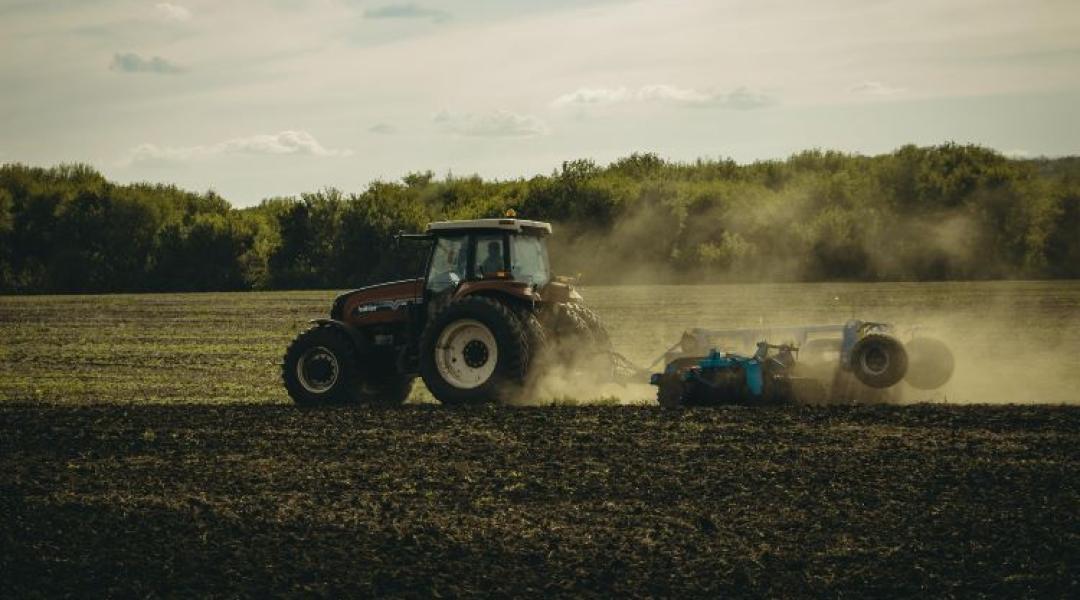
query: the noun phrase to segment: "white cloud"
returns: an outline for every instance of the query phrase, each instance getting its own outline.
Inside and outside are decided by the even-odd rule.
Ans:
[[[745,87],[739,87],[724,95],[719,96],[717,100],[721,106],[732,109],[741,110],[746,110],[766,107],[775,104],[776,100],[774,97],[762,92],[752,90]]]
[[[561,95],[551,102],[552,107],[559,108],[586,105],[607,105],[629,101],[633,95],[623,86],[615,89],[599,88],[581,88],[572,92]]]
[[[110,70],[126,73],[142,73],[163,74],[167,75],[183,73],[187,69],[157,55],[150,58],[145,58],[135,53],[116,53],[110,65]]]
[[[484,114],[462,114],[452,113],[444,110],[435,115],[433,120],[446,131],[466,136],[489,137],[529,137],[548,134],[549,130],[546,124],[537,117],[530,115],[521,115],[505,110],[501,110]]]
[[[176,21],[187,21],[191,19],[192,15],[189,9],[183,6],[166,2],[155,4],[155,7],[161,17],[167,20]]]
[[[381,122],[375,124],[368,128],[368,132],[372,133],[381,134],[387,135],[397,133],[397,128],[390,124]]]
[[[364,16],[368,19],[427,19],[437,23],[445,22],[451,18],[450,13],[442,10],[423,7],[415,4],[393,4],[364,10]]]
[[[666,84],[653,84],[640,87],[636,92],[630,92],[625,87],[613,88],[581,88],[573,92],[561,95],[551,102],[552,107],[558,108],[607,105],[632,102],[660,102],[683,105],[745,110],[765,107],[774,104],[774,99],[766,94],[741,87],[726,93],[703,91],[691,88],[682,88]]]
[[[321,157],[343,157],[352,155],[352,149],[329,149],[320,144],[309,132],[288,130],[272,134],[260,134],[247,137],[229,139],[212,145],[185,146],[181,147],[161,146],[150,143],[141,144],[132,150],[127,163],[150,161],[185,161],[232,155],[303,155]]]
[[[863,81],[848,88],[849,93],[862,95],[877,96],[889,96],[903,93],[907,89],[899,87],[892,87],[878,81]]]
[[[713,97],[713,95],[688,88],[679,88],[674,86],[663,84],[648,85],[641,88],[638,93],[638,98],[645,101],[652,100],[670,101],[672,102],[690,104],[705,104],[710,102]]]

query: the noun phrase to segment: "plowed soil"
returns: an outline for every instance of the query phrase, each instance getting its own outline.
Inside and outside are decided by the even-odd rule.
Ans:
[[[47,596],[411,596],[511,595],[775,597],[779,596],[910,597],[1078,597],[1080,589],[1080,409],[1073,407],[966,406],[840,407],[666,411],[651,407],[441,408],[302,410],[282,405],[56,405],[0,402],[0,597]]]

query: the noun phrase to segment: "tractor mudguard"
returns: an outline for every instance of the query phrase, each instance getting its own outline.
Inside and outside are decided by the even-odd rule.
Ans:
[[[321,327],[331,327],[339,330],[345,333],[353,343],[355,348],[358,353],[365,353],[370,351],[371,343],[367,336],[356,327],[346,322],[335,319],[323,318],[309,320],[309,323],[317,325]]]
[[[469,281],[463,282],[459,285],[454,293],[454,300],[473,295],[484,295],[501,294],[530,304],[541,300],[540,294],[536,292],[530,284],[523,282],[501,279],[490,279],[492,280]]]

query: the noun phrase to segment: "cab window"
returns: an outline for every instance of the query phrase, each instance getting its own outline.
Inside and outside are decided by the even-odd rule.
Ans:
[[[520,235],[512,237],[512,267],[511,271],[513,279],[542,286],[550,282],[550,275],[545,240],[538,236]]]
[[[452,287],[465,278],[467,261],[467,236],[442,237],[438,238],[433,253],[426,285],[428,290],[434,293],[438,293]]]
[[[480,279],[495,277],[497,273],[506,271],[505,258],[504,235],[500,234],[481,234],[476,236],[474,271],[475,276]]]

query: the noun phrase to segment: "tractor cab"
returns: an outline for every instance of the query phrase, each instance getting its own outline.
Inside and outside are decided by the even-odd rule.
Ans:
[[[425,292],[429,297],[439,295],[466,282],[512,282],[530,287],[534,290],[546,286],[551,280],[551,276],[545,239],[552,231],[549,223],[509,218],[433,222],[429,224],[425,236],[433,240],[425,277]]]

